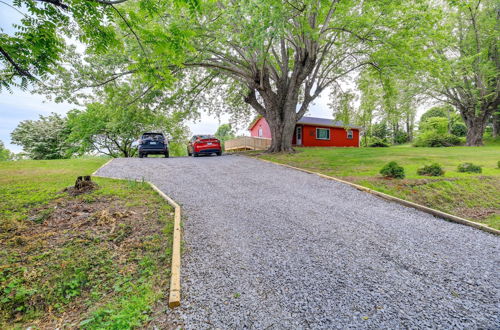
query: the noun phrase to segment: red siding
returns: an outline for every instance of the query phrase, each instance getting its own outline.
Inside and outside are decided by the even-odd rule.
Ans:
[[[272,138],[270,128],[266,120],[263,117],[257,120],[257,121],[250,130],[251,136],[253,137]],[[262,128],[262,136],[259,136],[259,128]]]
[[[345,147],[359,147],[359,129],[352,129],[353,133],[353,138],[348,140],[347,136],[347,132],[344,128],[336,127],[327,127],[315,126],[303,125],[303,129],[302,146],[318,146]],[[330,129],[330,140],[322,140],[316,139],[316,127]]]
[[[311,147],[319,146],[330,147],[359,147],[359,129],[352,129],[353,135],[352,139],[347,139],[347,132],[344,128],[338,127],[327,127],[300,124],[302,127],[302,146]],[[262,138],[270,138],[272,137],[270,129],[268,124],[264,118],[260,118],[250,129],[251,136],[255,137],[259,137],[259,128],[262,128]],[[322,140],[316,139],[316,128],[325,128],[330,129],[330,140]],[[292,144],[295,145],[296,141],[295,130],[292,140]]]

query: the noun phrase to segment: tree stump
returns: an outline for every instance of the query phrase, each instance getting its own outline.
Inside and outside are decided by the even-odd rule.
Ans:
[[[65,191],[69,193],[71,195],[77,195],[89,192],[97,188],[97,184],[96,184],[92,181],[91,176],[78,176],[76,181],[73,187],[69,187],[64,190]]]
[[[78,190],[82,190],[87,188],[90,187],[94,187],[94,183],[91,181],[91,177],[89,176],[78,176],[74,186],[74,188]]]

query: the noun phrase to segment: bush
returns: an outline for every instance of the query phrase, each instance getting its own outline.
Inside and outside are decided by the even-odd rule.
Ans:
[[[464,123],[456,123],[452,125],[451,130],[451,134],[452,134],[459,137],[465,137],[467,133],[467,129]]]
[[[447,118],[449,112],[454,112],[455,110],[449,105],[443,105],[439,106],[436,106],[428,110],[423,114],[422,115],[419,122],[423,122],[430,118],[440,117]]]
[[[417,174],[419,175],[428,176],[442,176],[444,175],[444,171],[439,163],[435,163],[430,165],[425,165],[425,166],[417,170]]]
[[[388,147],[390,146],[389,141],[388,143],[386,139],[382,139],[377,137],[372,137],[368,145],[370,147]]]
[[[458,166],[458,172],[471,173],[481,173],[482,171],[481,167],[478,165],[477,165],[470,163],[463,163]]]
[[[402,131],[398,131],[395,136],[395,144],[402,144],[406,143],[410,140],[408,135],[407,133]]]
[[[419,134],[415,141],[414,146],[417,147],[445,147],[461,145],[463,140],[454,135],[448,134],[441,134],[435,131],[429,131]]]
[[[440,134],[444,134],[448,133],[448,120],[447,118],[435,117],[431,117],[433,118],[429,118],[425,121],[421,121],[419,124],[419,132],[423,133],[424,132],[436,131]]]
[[[497,164],[497,168],[500,169],[500,161],[498,161]]]
[[[380,174],[387,178],[395,178],[402,179],[405,177],[404,168],[398,165],[396,162],[392,161],[387,164],[380,170]]]

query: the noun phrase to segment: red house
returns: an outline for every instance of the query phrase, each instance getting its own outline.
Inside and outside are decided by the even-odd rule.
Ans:
[[[329,119],[313,117],[304,117],[297,122],[292,140],[292,144],[297,146],[318,147],[316,146],[333,147],[359,147],[360,135],[360,128],[350,125],[345,125],[341,122],[335,121]],[[252,137],[267,138],[272,138],[270,127],[264,117],[257,118],[250,126],[249,129]]]

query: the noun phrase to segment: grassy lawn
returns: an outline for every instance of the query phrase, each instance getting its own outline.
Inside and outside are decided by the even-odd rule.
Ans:
[[[500,230],[500,169],[496,167],[500,158],[500,140],[488,141],[485,147],[416,148],[407,145],[384,148],[299,148],[295,154],[280,154],[276,155],[254,152],[249,154],[265,159],[323,173],[349,181],[401,198],[479,222],[483,223]],[[379,171],[388,161],[395,161],[405,168],[406,178],[402,180],[388,180],[381,177]],[[444,177],[429,177],[417,175],[417,169],[427,164],[440,163],[446,171]],[[457,169],[458,163],[469,162],[482,166],[482,174],[459,173]]]
[[[168,297],[169,268],[173,211],[147,184],[109,179],[93,179],[99,186],[90,192],[77,195],[62,191],[65,187],[73,185],[77,175],[89,175],[108,160],[101,158],[67,160],[0,162],[0,328],[69,328],[100,329],[104,328],[121,329],[147,325],[156,313],[164,312]]]

